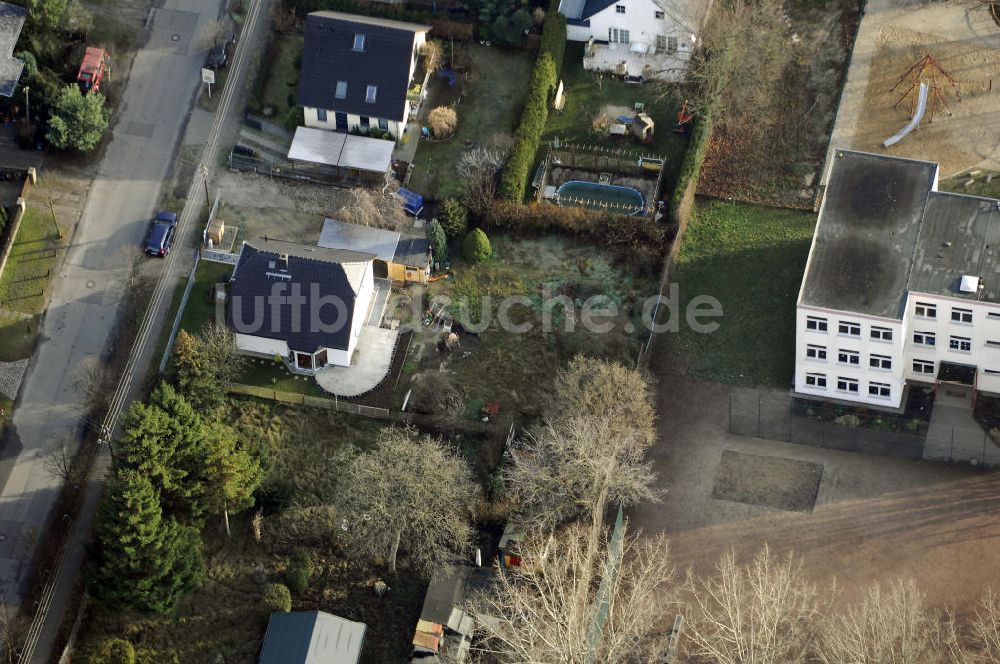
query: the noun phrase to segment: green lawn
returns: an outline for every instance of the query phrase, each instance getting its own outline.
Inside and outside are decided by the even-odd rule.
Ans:
[[[791,380],[794,367],[795,305],[815,223],[815,214],[699,199],[694,217],[683,241],[674,277],[680,288],[681,316],[680,333],[672,343],[671,359],[690,374],[700,378],[738,384],[786,387]],[[718,298],[724,311],[718,330],[710,334],[697,334],[684,323],[683,314],[688,302],[698,294]]]
[[[248,358],[246,367],[240,381],[245,384],[293,393],[319,397],[330,397],[316,384],[314,377],[292,374],[283,364],[279,364],[271,360]]]
[[[295,100],[304,38],[300,35],[282,35],[275,36],[273,46],[267,50],[266,56],[272,58],[261,65],[262,69],[260,75],[266,77],[258,84],[256,93],[251,100],[251,107],[254,111],[270,117],[277,123],[281,123],[292,109],[296,108]],[[270,107],[271,113],[266,112]]]
[[[0,308],[31,315],[41,313],[45,306],[45,294],[50,278],[58,263],[63,242],[59,237],[50,213],[35,207],[27,207],[0,283]]]
[[[39,317],[33,316],[27,320],[0,318],[0,362],[9,362],[30,357],[33,350],[35,336],[37,332]]]
[[[641,85],[627,83],[607,75],[598,75],[583,69],[583,43],[571,42],[567,44],[562,74],[566,103],[562,112],[551,110],[541,144],[539,159],[543,156],[549,142],[557,137],[562,141],[642,150],[665,156],[667,160],[666,178],[668,187],[672,187],[688,142],[673,132],[679,107],[679,101],[661,85],[648,83]],[[646,112],[656,122],[652,145],[644,146],[634,137],[613,137],[605,132],[598,133],[593,130],[593,121],[605,105],[622,106],[633,109],[636,102],[644,103]]]
[[[475,146],[487,145],[497,138],[511,137],[518,124],[534,61],[534,54],[527,51],[483,46],[471,44],[466,51],[456,48],[456,68],[466,64],[468,69],[456,87],[461,86],[461,99],[457,107],[458,127],[454,136],[446,141],[421,140],[414,159],[410,188],[422,194],[440,198],[462,194],[462,184],[456,168],[468,140]],[[432,77],[422,114],[435,106],[449,104],[459,92],[449,88],[441,77]]]
[[[233,266],[226,264],[204,260],[199,263],[196,273],[195,280],[186,307],[181,320],[181,328],[192,334],[200,332],[206,324],[214,320],[216,313],[216,308],[211,298],[214,293],[214,286],[221,278],[232,274]],[[182,288],[175,292],[175,300],[182,292]]]

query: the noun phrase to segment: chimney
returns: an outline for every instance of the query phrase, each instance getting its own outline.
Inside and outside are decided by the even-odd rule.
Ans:
[[[288,253],[283,253],[279,255],[279,259],[278,268],[283,271],[288,271]]]

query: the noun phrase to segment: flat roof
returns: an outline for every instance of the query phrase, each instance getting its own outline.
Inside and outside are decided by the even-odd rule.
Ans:
[[[357,664],[360,658],[366,630],[366,624],[349,620],[321,611],[271,613],[259,659],[259,664]]]
[[[389,171],[395,145],[393,141],[306,127],[297,127],[288,155],[290,160],[382,173]]]
[[[378,259],[388,262],[393,261],[400,236],[398,232],[359,225],[331,218],[326,218],[319,239],[318,246],[336,249],[343,249],[375,255]]]
[[[911,266],[928,196],[936,184],[937,168],[935,163],[843,150],[837,151],[818,221],[800,296],[800,304],[900,319]]]

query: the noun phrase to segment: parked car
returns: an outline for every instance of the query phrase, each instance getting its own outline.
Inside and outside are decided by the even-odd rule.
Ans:
[[[225,67],[235,45],[235,33],[229,32],[216,38],[213,46],[209,52],[206,61],[206,68],[217,70]]]
[[[161,211],[152,219],[144,241],[143,248],[145,253],[150,256],[164,257],[169,253],[174,237],[178,219],[176,214],[168,211]]]

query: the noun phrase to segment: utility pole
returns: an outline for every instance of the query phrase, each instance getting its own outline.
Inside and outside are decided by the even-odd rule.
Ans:
[[[201,168],[203,176],[207,203],[209,211],[209,214],[211,214],[212,204],[211,196],[210,196],[208,180],[209,174],[207,165],[202,164]]]
[[[25,110],[26,124],[30,125],[30,109],[29,86],[24,86],[25,100],[26,105]]]

